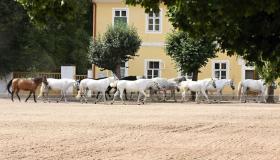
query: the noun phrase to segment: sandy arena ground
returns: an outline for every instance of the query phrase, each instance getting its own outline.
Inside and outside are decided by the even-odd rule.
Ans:
[[[280,160],[280,104],[268,105],[270,104],[259,104],[253,103],[244,105],[239,103],[235,104],[211,104],[175,103],[150,103],[141,106],[133,105],[114,105],[67,103],[44,103],[40,102],[36,104],[31,101],[27,103],[17,101],[13,103],[7,99],[0,99],[0,159],[106,159],[131,160],[135,159],[144,160],[165,159],[172,160],[199,159],[203,160],[207,159],[220,160],[232,159],[253,160],[261,159],[272,160]]]

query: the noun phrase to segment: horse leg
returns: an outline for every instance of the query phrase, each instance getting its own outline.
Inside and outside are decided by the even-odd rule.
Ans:
[[[64,95],[62,89],[61,92],[61,96],[59,101],[57,101],[57,103],[61,101],[62,101]]]
[[[113,99],[111,103],[112,105],[114,102],[116,97],[118,96],[119,92],[118,90],[117,92],[115,92]]]
[[[172,89],[171,92],[171,94],[173,94],[174,101],[177,102],[175,92],[176,94],[176,91]]]
[[[34,102],[37,103],[35,95],[35,91],[33,91],[33,94]]]
[[[100,92],[97,92],[96,99],[98,99]]]
[[[141,92],[144,96],[143,103],[142,101],[143,105],[146,101],[147,95],[144,90],[142,91],[140,91],[139,94],[139,96]]]
[[[218,97],[218,103],[220,103],[221,99],[221,93],[218,89],[216,93]]]
[[[181,95],[182,96],[181,99],[182,104],[185,100],[186,92],[184,90]]]
[[[29,95],[26,99],[25,102],[27,102],[27,101],[30,97],[32,93],[32,91],[30,91]]]
[[[125,91],[124,89],[125,100],[128,100],[127,95],[126,89]]]
[[[66,96],[66,91],[63,92],[64,96],[64,100],[66,104],[67,101]]]
[[[137,104],[140,105],[140,101],[141,93],[138,93],[138,95]]]
[[[198,99],[199,101],[199,98],[200,92],[196,92],[196,100],[195,98],[196,103],[199,103]]]
[[[105,93],[107,94],[110,99],[111,97],[110,92],[112,88],[109,84],[108,88],[107,88]]]
[[[124,90],[120,90],[120,98],[123,104],[125,104],[124,99],[123,101],[123,96]]]
[[[164,90],[163,93],[163,100],[165,103],[166,99],[166,90]]]
[[[11,99],[14,103],[13,97],[14,95],[14,91],[12,91],[11,95]]]
[[[104,105],[106,102],[106,91],[103,91],[103,95]]]
[[[20,102],[21,102],[21,100],[18,94],[19,92],[19,90],[17,90],[16,93],[17,96]]]
[[[206,99],[209,104],[210,102],[210,101],[205,91],[203,89],[201,92],[204,96]]]

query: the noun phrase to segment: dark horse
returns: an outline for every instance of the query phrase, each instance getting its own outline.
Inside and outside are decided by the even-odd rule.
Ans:
[[[7,89],[8,91],[11,95],[11,100],[14,101],[13,98],[15,92],[18,98],[20,102],[21,101],[19,96],[18,94],[20,90],[29,91],[30,91],[29,95],[26,99],[25,102],[27,102],[33,92],[34,102],[37,102],[35,96],[35,92],[37,88],[42,82],[46,82],[46,78],[38,77],[40,78],[25,79],[19,78],[11,79],[7,85]],[[10,87],[12,86],[12,91],[10,91]]]

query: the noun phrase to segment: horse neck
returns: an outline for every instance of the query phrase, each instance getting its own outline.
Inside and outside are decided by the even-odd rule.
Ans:
[[[41,78],[36,78],[32,81],[37,85],[38,85],[42,83],[43,79]]]

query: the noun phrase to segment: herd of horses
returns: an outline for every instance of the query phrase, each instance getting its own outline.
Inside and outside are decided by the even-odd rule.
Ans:
[[[145,103],[148,91],[150,91],[150,96],[153,100],[154,94],[159,99],[166,101],[167,91],[170,91],[171,95],[176,103],[176,99],[175,92],[181,92],[181,100],[183,103],[188,92],[195,92],[196,96],[195,102],[200,103],[201,96],[204,96],[207,102],[210,103],[208,96],[208,93],[217,93],[219,103],[222,98],[222,92],[225,86],[230,86],[233,91],[235,88],[235,82],[231,79],[221,79],[211,78],[195,81],[188,79],[184,76],[170,79],[160,78],[145,79],[145,77],[135,76],[130,76],[119,79],[115,76],[112,77],[105,77],[97,79],[87,78],[82,80],[66,79],[58,79],[42,77],[26,79],[20,78],[11,79],[7,85],[7,89],[11,96],[11,100],[14,101],[14,95],[15,93],[20,102],[19,92],[20,90],[29,91],[29,94],[25,101],[26,102],[33,93],[34,102],[37,102],[35,94],[37,87],[41,85],[40,92],[38,98],[42,97],[44,102],[49,101],[49,96],[48,94],[50,90],[57,90],[61,91],[60,101],[64,99],[65,102],[67,102],[66,94],[68,89],[72,87],[77,89],[78,93],[76,97],[81,102],[88,102],[88,92],[96,93],[96,98],[95,103],[97,103],[100,97],[99,96],[101,93],[104,103],[110,98],[113,92],[113,98],[111,101],[111,105],[115,102],[118,95],[124,105],[126,100],[128,100],[127,95],[129,93],[138,93],[137,104]],[[241,102],[247,102],[247,95],[248,91],[255,92],[258,94],[258,102],[266,102],[266,95],[268,87],[263,80],[255,80],[248,79],[241,81],[238,85],[238,90],[237,94]],[[277,85],[273,85],[274,89],[276,89]],[[159,97],[162,93],[162,98]]]

